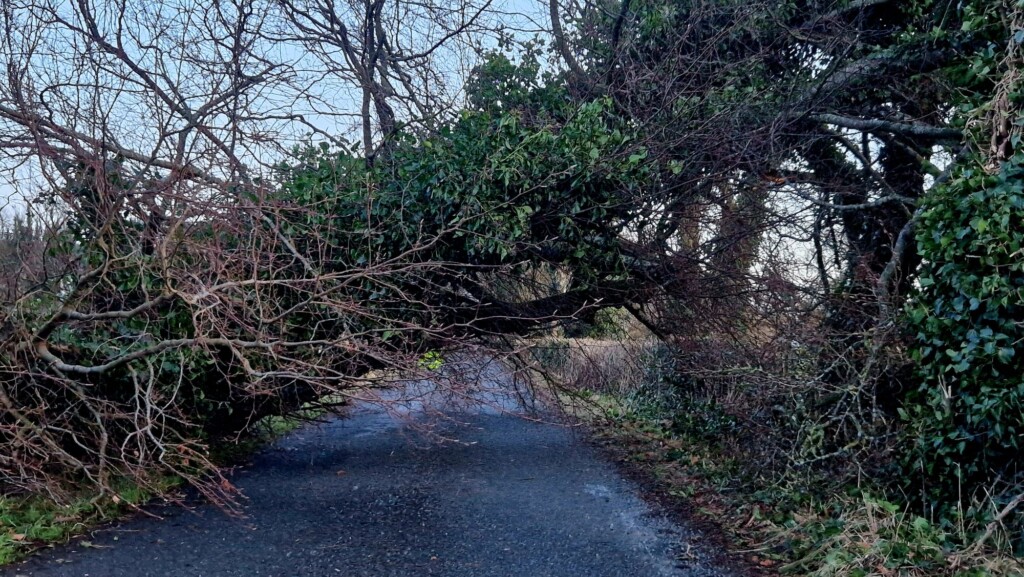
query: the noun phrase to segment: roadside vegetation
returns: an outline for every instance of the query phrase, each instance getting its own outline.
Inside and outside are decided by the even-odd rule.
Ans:
[[[325,399],[344,400],[391,382],[380,375],[438,379],[438,365],[468,349],[536,372],[605,412],[602,428],[625,436],[662,476],[690,479],[669,490],[702,497],[736,518],[766,568],[817,575],[1013,574],[1012,561],[1024,554],[1024,160],[1024,4],[1018,0],[604,0],[539,2],[533,23],[489,0],[441,1],[236,0],[209,7],[191,3],[105,0],[97,2],[6,1],[0,13],[0,175],[10,200],[0,237],[0,493],[5,507],[2,544],[64,537],[77,522],[166,491],[171,478],[229,510],[238,497],[217,454],[220,447]],[[474,384],[471,371],[443,378],[453,395]]]
[[[152,484],[144,487],[127,480],[113,482],[105,494],[87,488],[58,501],[47,495],[10,494],[0,498],[0,565],[15,562],[43,548],[65,543],[79,537],[78,546],[88,548],[92,545],[84,535],[102,525],[133,514],[147,514],[143,508],[156,500],[175,502],[185,499],[186,483],[182,478],[172,475],[152,480]],[[229,468],[242,464],[256,451],[278,438],[291,432],[304,424],[317,421],[327,416],[331,410],[345,404],[337,400],[325,399],[321,402],[285,415],[274,415],[265,417],[237,437],[220,441],[211,448],[211,461],[222,467]]]
[[[567,414],[583,423],[622,465],[637,472],[660,495],[698,526],[711,524],[731,542],[734,557],[754,571],[769,574],[825,576],[1015,576],[1024,571],[1024,564],[1016,554],[1012,530],[991,524],[990,517],[960,513],[954,520],[946,513],[915,507],[899,482],[887,476],[856,470],[858,463],[832,463],[809,445],[808,433],[795,396],[812,397],[812,390],[779,392],[759,386],[755,370],[738,371],[729,385],[699,380],[677,365],[678,355],[634,324],[617,327],[614,338],[549,338],[532,344],[539,371],[534,377],[557,382]],[[998,516],[999,502],[975,502],[971,506]],[[794,361],[807,351],[793,351]]]

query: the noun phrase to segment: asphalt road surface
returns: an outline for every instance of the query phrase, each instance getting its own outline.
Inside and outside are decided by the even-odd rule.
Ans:
[[[3,577],[27,576],[122,577],[295,577],[318,576],[371,577],[395,576],[496,577],[649,577],[726,575],[701,551],[700,536],[663,518],[642,501],[635,486],[624,479],[570,428],[515,416],[519,404],[490,391],[472,402],[454,403],[420,391],[388,410],[361,404],[344,417],[303,428],[260,453],[232,479],[245,493],[244,516],[229,516],[209,505],[188,509],[171,506],[155,509],[162,519],[139,517],[101,531],[63,547],[45,551],[24,563],[0,571]]]

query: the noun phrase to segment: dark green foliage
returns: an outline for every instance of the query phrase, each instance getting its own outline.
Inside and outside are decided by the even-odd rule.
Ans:
[[[480,273],[492,273],[529,262],[546,262],[573,267],[577,287],[622,275],[623,268],[616,239],[631,217],[623,195],[639,186],[645,177],[644,153],[632,147],[629,136],[608,113],[608,102],[598,101],[580,106],[563,122],[533,120],[531,125],[513,113],[465,112],[456,123],[425,139],[406,137],[395,146],[391,158],[368,168],[357,156],[313,147],[300,153],[297,162],[281,167],[281,200],[294,233],[322,253],[324,266],[333,271],[376,266],[396,259],[438,265],[402,273],[403,283],[376,284],[372,279],[352,290],[362,291],[366,299],[399,306],[405,322],[417,305],[408,299],[410,293],[424,298],[421,304],[432,305],[447,297],[449,306],[458,308],[459,293],[481,296]]]
[[[513,112],[531,117],[563,118],[575,108],[562,83],[551,73],[542,73],[539,59],[541,45],[535,42],[526,43],[524,53],[516,64],[506,54],[498,52],[490,54],[484,63],[474,69],[467,84],[468,106],[470,110],[487,112],[496,115]]]
[[[536,342],[529,347],[529,355],[533,362],[544,371],[554,373],[564,370],[570,361],[570,341],[559,339],[550,339]]]
[[[979,168],[961,170],[953,180],[927,199],[917,235],[919,250],[925,260],[918,291],[907,312],[911,329],[916,331],[914,358],[919,365],[920,389],[904,412],[916,437],[916,450],[908,467],[926,480],[927,496],[948,502],[978,494],[997,481],[1011,484],[1022,480],[1021,457],[1024,445],[1024,231],[1024,156],[1018,155],[992,176]]]

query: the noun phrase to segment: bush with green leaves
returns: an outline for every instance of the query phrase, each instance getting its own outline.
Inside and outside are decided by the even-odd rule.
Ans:
[[[919,480],[923,478],[928,498],[947,503],[975,496],[996,482],[1011,484],[1024,480],[1021,455],[1024,450],[1024,155],[1019,154],[993,175],[980,168],[964,169],[925,202],[916,238],[924,263],[917,292],[907,311],[907,320],[917,339],[912,353],[919,366],[920,387],[902,411],[916,440],[916,450],[907,465]]]
[[[425,139],[402,135],[388,159],[368,167],[364,160],[346,151],[322,146],[299,151],[295,161],[280,166],[281,187],[279,197],[303,217],[291,220],[298,234],[306,227],[333,231],[332,243],[337,266],[360,266],[416,251],[428,259],[472,266],[493,266],[514,262],[543,252],[563,259],[580,270],[595,273],[594,267],[617,267],[618,258],[611,246],[631,216],[625,209],[623,195],[641,185],[648,169],[641,161],[647,156],[615,118],[608,100],[600,100],[580,105],[566,120],[527,121],[515,113],[464,112],[457,121]]]
[[[384,339],[398,331],[388,323],[406,326],[413,321],[423,326],[478,321],[480,303],[507,302],[499,282],[545,262],[573,269],[573,289],[587,290],[600,283],[622,281],[625,262],[617,239],[632,217],[624,196],[643,184],[647,171],[644,151],[634,143],[625,127],[618,126],[606,99],[579,105],[565,120],[521,118],[517,113],[464,112],[459,119],[425,139],[406,134],[397,139],[388,158],[369,164],[352,153],[323,146],[300,151],[293,162],[280,166],[278,198],[299,247],[331,272],[372,268],[399,261],[410,263],[383,283],[370,278],[346,286],[354,299],[368,304],[379,313],[374,326],[348,327],[354,330],[377,332]],[[544,317],[543,310],[484,313],[484,317]],[[561,315],[568,315],[580,305],[567,305]]]

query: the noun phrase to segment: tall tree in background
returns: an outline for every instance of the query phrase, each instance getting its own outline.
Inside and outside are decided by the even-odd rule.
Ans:
[[[491,11],[493,0],[452,3],[444,2],[408,2],[400,0],[375,0],[339,2],[332,0],[281,0],[277,2],[285,21],[279,34],[281,40],[294,42],[315,56],[320,74],[353,83],[359,91],[361,135],[364,157],[371,161],[395,136],[401,122],[430,127],[449,119],[458,108],[461,83],[487,40],[499,35]]]

